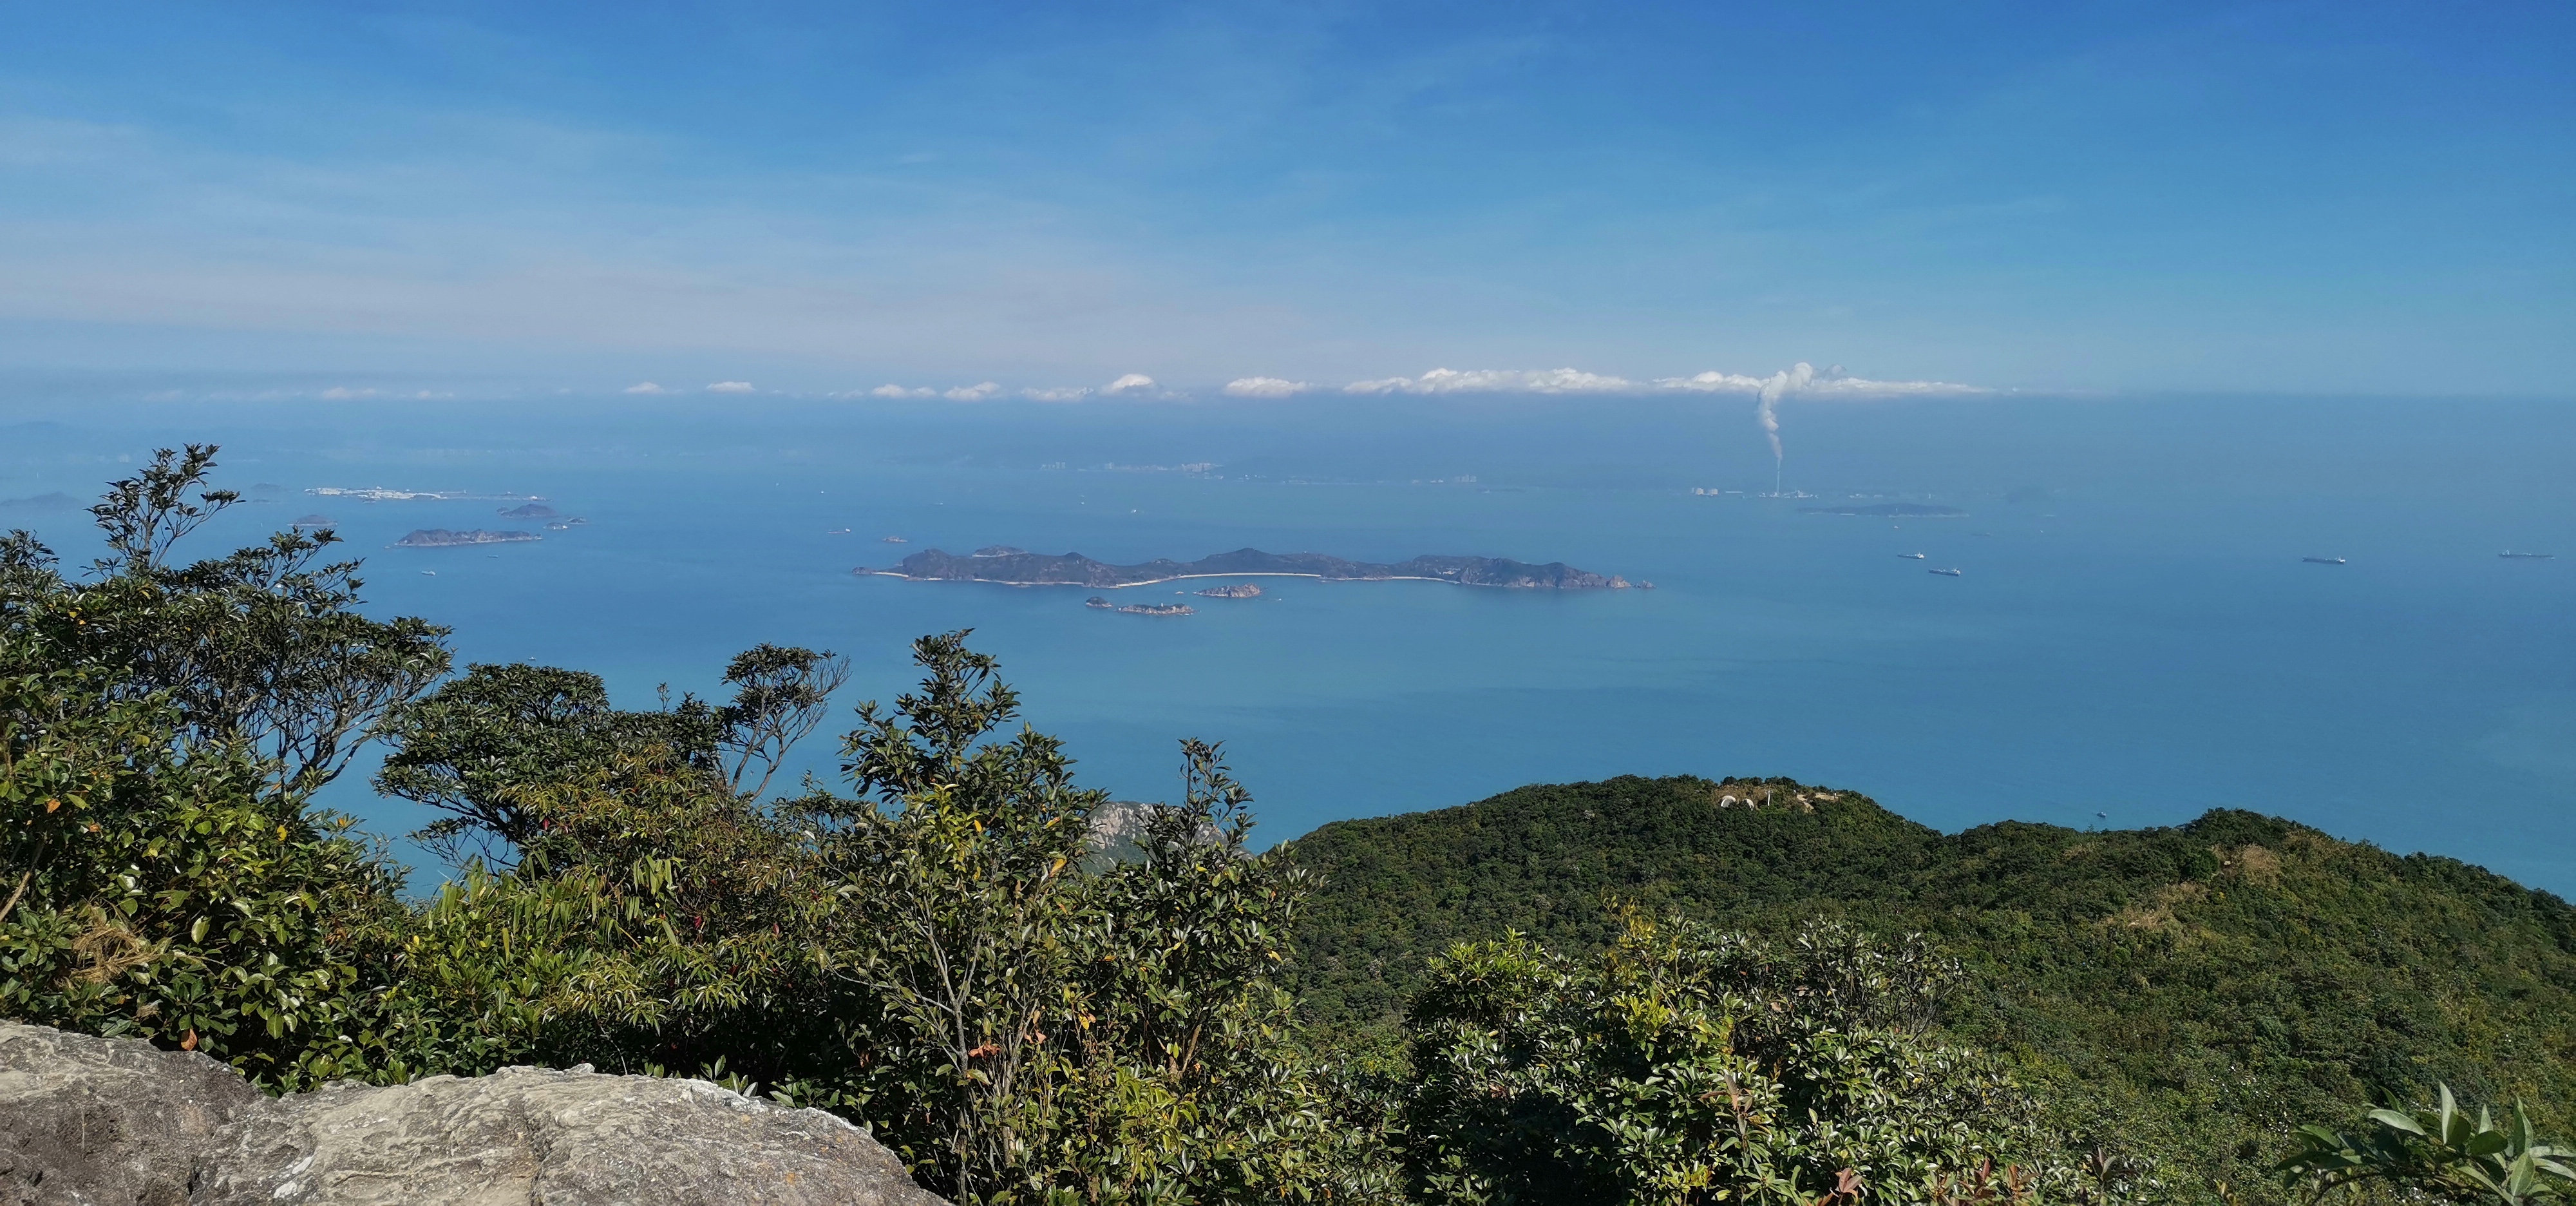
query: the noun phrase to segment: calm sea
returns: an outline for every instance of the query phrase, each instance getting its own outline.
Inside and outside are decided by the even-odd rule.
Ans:
[[[94,491],[158,442],[223,440],[225,485],[283,487],[194,538],[208,554],[317,511],[368,557],[370,610],[451,624],[462,661],[535,660],[601,672],[625,705],[651,706],[656,685],[707,692],[730,653],[761,640],[831,647],[856,662],[848,702],[904,691],[911,637],[965,627],[1023,691],[1029,722],[1067,738],[1087,782],[1136,799],[1175,791],[1179,737],[1220,738],[1259,802],[1265,838],[1290,838],[1328,820],[1448,806],[1522,784],[1627,774],[1784,775],[1856,790],[1944,830],[2009,818],[2109,828],[2178,822],[2217,806],[2254,808],[2395,849],[2450,854],[2566,895],[2576,882],[2576,404],[2494,401],[2017,398],[1786,407],[1784,483],[1818,499],[1765,499],[1774,468],[1744,403],[1511,399],[1049,408],[749,401],[137,405],[89,396],[98,386],[19,384],[0,419],[0,499]],[[1001,544],[1123,561],[1252,547],[1384,561],[1442,552],[1556,561],[1656,584],[1653,591],[1547,593],[1266,579],[1260,600],[1191,600],[1199,614],[1167,620],[1085,610],[1086,589],[911,583],[848,573],[917,550]],[[523,492],[590,523],[532,544],[445,550],[384,549],[413,528],[509,527],[494,502],[356,502],[302,493],[320,486]],[[81,514],[0,503],[0,526],[29,526],[86,555]],[[359,771],[331,799],[394,834],[424,819],[366,791]],[[1801,514],[1800,508],[1891,502],[1958,507],[1961,519],[1897,520]],[[836,750],[818,736],[799,764],[830,777]],[[1117,592],[1120,601],[1180,601],[1165,585]]]

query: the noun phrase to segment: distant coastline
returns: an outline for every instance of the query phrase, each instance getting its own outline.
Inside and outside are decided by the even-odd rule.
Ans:
[[[391,548],[423,548],[452,547],[536,541],[543,538],[534,533],[519,531],[420,529],[387,546]]]
[[[304,490],[305,494],[321,497],[351,498],[370,502],[416,500],[545,502],[545,496],[465,491],[416,491],[374,487],[363,488],[311,487]]]
[[[1392,564],[1358,562],[1316,553],[1273,554],[1247,548],[1186,562],[1161,559],[1135,565],[1112,565],[1078,554],[1037,554],[1003,546],[991,546],[967,557],[932,549],[913,554],[891,569],[853,568],[853,574],[895,577],[918,581],[960,581],[1021,586],[1067,585],[1111,589],[1214,577],[1302,577],[1330,581],[1436,581],[1458,585],[1540,590],[1629,589],[1634,585],[1618,575],[1600,575],[1560,563],[1534,564],[1499,558],[1456,556],[1423,556]]]
[[[1968,512],[1959,508],[1900,503],[1855,507],[1800,507],[1797,512],[1805,514],[1856,517],[1872,517],[1938,519],[1963,518],[1968,516]]]

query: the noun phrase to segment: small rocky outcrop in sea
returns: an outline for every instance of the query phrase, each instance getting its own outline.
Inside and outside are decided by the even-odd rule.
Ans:
[[[1240,583],[1199,590],[1195,593],[1202,597],[1236,599],[1256,598],[1263,594],[1262,586],[1251,583]]]
[[[517,519],[548,519],[557,517],[559,513],[545,504],[530,502],[515,508],[502,509],[497,512],[501,517]]]
[[[0,1203],[111,1202],[201,1206],[435,1203],[479,1204],[776,1203],[941,1206],[943,1200],[913,1184],[897,1159],[864,1131],[828,1113],[761,1102],[701,1081],[516,1067],[473,1079],[439,1076],[392,1088],[345,1083],[271,1100],[230,1068],[200,1054],[162,1051],[142,1041],[101,1038],[0,1021]]]

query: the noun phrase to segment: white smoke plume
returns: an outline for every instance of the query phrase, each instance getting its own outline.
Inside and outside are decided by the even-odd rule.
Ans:
[[[1777,407],[1784,399],[1803,396],[1815,397],[1872,398],[1977,394],[1987,392],[1979,387],[1936,381],[1885,381],[1845,376],[1838,366],[1821,371],[1802,361],[1791,368],[1763,377],[1707,372],[1688,378],[1661,378],[1653,382],[1657,387],[1705,392],[1751,393],[1756,396],[1756,419],[1775,456],[1775,469],[1785,461]]]
[[[1807,388],[1815,378],[1815,372],[1811,365],[1800,361],[1791,369],[1776,373],[1764,382],[1758,396],[1757,420],[1764,431],[1775,457],[1775,468],[1784,463],[1784,449],[1780,438],[1777,405],[1784,396]]]

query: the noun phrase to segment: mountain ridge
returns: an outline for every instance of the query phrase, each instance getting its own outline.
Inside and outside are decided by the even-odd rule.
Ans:
[[[2447,857],[2393,854],[2256,812],[2217,808],[2182,826],[2083,831],[2010,820],[1945,835],[1856,794],[1792,781],[1681,777],[1525,787],[1453,809],[1328,824],[1282,848],[1320,882],[1299,922],[1297,985],[1309,1023],[1366,1045],[1391,1032],[1427,958],[1453,943],[1519,930],[1562,952],[1595,951],[1612,936],[1616,904],[1776,934],[1814,918],[1838,918],[1881,933],[1923,932],[1965,964],[1973,987],[1944,1020],[1954,1037],[2004,1054],[2050,1098],[2068,1134],[2131,1137],[2184,1174],[2241,1185],[2259,1182],[2295,1123],[2423,1095],[2437,1079],[2489,1101],[2523,1097],[2560,1108],[2576,1097],[2576,911],[2565,901]]]

